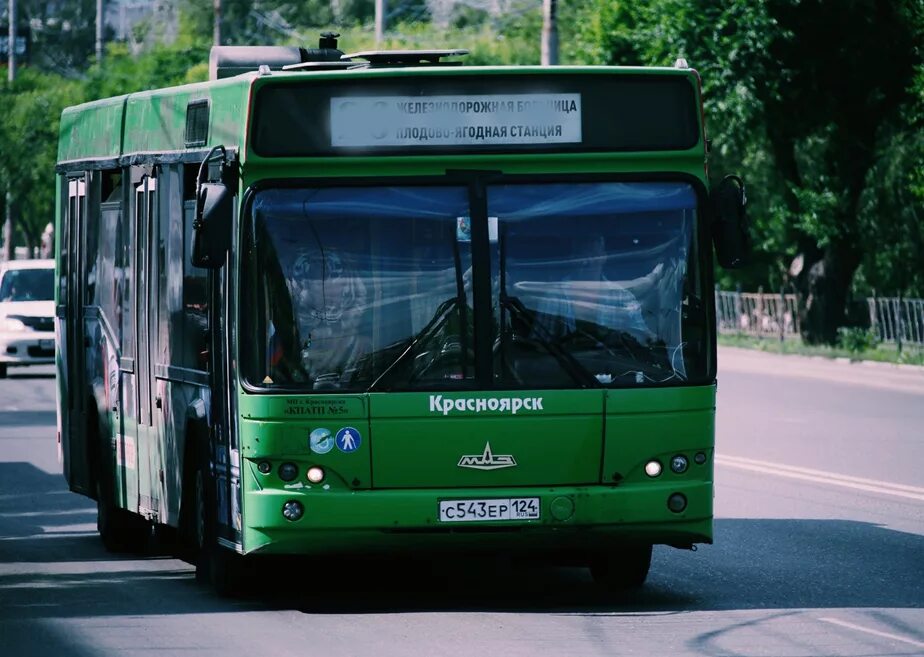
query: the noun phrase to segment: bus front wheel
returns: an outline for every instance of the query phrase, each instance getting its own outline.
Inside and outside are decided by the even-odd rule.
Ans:
[[[196,516],[194,529],[198,551],[196,562],[196,580],[208,585],[221,596],[234,596],[240,592],[241,566],[242,558],[236,553],[219,545],[216,519],[217,503],[213,494],[214,490],[206,461],[197,469],[194,487]]]
[[[608,590],[627,590],[640,588],[645,583],[650,567],[652,552],[652,545],[625,546],[603,554],[595,555],[591,562],[591,574],[595,582],[600,586]]]

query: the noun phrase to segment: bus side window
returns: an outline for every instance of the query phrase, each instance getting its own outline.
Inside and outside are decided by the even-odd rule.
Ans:
[[[185,323],[184,350],[184,366],[192,369],[209,370],[208,345],[208,270],[192,266],[191,261],[193,223],[195,212],[195,201],[184,201],[183,215],[184,219],[184,250],[182,268],[183,274],[182,299]]]
[[[185,322],[183,302],[183,247],[184,233],[183,228],[182,165],[163,165],[159,180],[158,233],[157,237],[158,277],[158,293],[159,315],[157,357],[157,363],[187,368],[193,366],[185,355]]]
[[[121,182],[119,174],[111,174],[111,187],[107,195],[104,184],[103,202],[100,207],[100,216],[96,299],[101,311],[109,325],[116,334],[114,337],[118,339],[121,311],[120,287],[116,278],[116,266],[120,258],[121,246],[119,237],[121,209]],[[106,178],[110,177],[107,171]]]
[[[117,309],[119,317],[118,325],[112,328],[118,333],[121,347],[121,354],[123,358],[134,358],[134,332],[132,308],[133,290],[132,244],[133,234],[133,219],[129,203],[129,208],[126,213],[119,212],[117,224],[116,237],[117,249],[114,278],[116,287]]]

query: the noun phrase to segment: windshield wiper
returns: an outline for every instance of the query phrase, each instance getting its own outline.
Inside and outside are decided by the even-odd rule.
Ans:
[[[530,312],[517,297],[511,296],[501,291],[499,302],[502,306],[518,319],[523,320],[528,326],[531,334],[539,332],[545,335],[538,342],[562,367],[567,374],[583,387],[602,387],[601,382],[589,372],[570,354],[559,346],[551,335],[548,328],[537,322],[535,314]]]
[[[438,306],[433,318],[413,337],[405,348],[396,358],[368,387],[366,391],[371,392],[412,353],[415,346],[437,334],[451,317],[452,311],[456,310],[463,302],[463,297],[456,296],[446,300]]]

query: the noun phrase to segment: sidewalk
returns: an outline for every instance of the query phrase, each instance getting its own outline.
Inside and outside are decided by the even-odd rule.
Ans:
[[[924,367],[865,361],[854,362],[844,359],[829,359],[824,357],[774,354],[755,350],[724,346],[718,346],[718,377],[720,384],[723,372],[739,372],[826,380],[836,383],[885,388],[907,393],[924,395]]]

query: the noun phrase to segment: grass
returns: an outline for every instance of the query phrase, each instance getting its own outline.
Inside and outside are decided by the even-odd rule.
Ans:
[[[865,350],[852,350],[837,346],[820,346],[804,344],[801,338],[788,339],[781,342],[778,338],[760,337],[740,333],[736,334],[719,334],[718,345],[760,350],[768,353],[791,354],[807,356],[819,356],[829,358],[845,358],[855,361],[871,361],[917,365],[924,366],[924,349],[903,347],[900,353],[893,344],[879,344]]]

